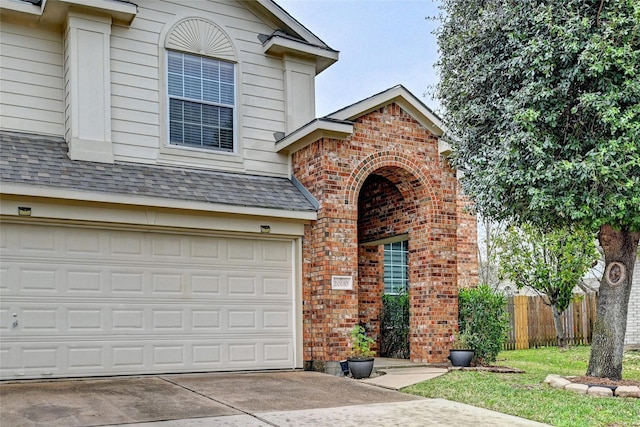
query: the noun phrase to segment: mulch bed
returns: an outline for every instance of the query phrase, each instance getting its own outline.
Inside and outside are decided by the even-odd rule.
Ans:
[[[483,371],[499,373],[524,373],[525,371],[519,369],[503,366],[475,366],[471,367],[449,367],[449,370],[477,371]]]
[[[577,383],[591,385],[600,385],[609,387],[628,386],[636,386],[640,387],[640,381],[628,380],[618,380],[616,381],[605,378],[592,377],[588,376],[582,376],[578,377],[567,377],[565,378],[573,383]]]
[[[580,376],[578,377],[567,377],[565,378],[573,383],[585,384],[591,386],[605,386],[610,388],[614,388],[620,386],[636,386],[640,387],[640,381],[628,380],[620,380],[616,381],[606,378],[602,378],[586,376]],[[449,370],[478,371],[484,371],[500,373],[524,373],[525,371],[519,369],[503,366],[475,366],[471,367],[449,367]]]

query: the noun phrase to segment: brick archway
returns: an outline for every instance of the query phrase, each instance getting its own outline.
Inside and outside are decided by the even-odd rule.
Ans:
[[[401,190],[405,192],[404,197],[409,196],[408,190],[416,193],[413,199],[429,200],[427,215],[439,209],[439,203],[431,184],[433,180],[425,169],[425,165],[418,162],[404,152],[396,151],[383,151],[373,153],[362,159],[352,172],[347,180],[345,187],[345,205],[357,206],[360,190],[366,179],[375,171],[398,171],[385,174],[388,179],[397,184],[417,181],[418,186],[407,187],[403,186]]]

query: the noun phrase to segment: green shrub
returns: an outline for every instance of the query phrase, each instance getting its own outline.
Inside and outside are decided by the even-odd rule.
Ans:
[[[495,362],[496,358],[506,339],[510,326],[506,305],[506,296],[496,292],[486,285],[481,285],[475,288],[460,289],[458,298],[459,308],[458,324],[459,328],[459,333],[464,335],[470,348],[475,351],[474,360],[480,364]]]
[[[374,357],[375,351],[370,348],[376,343],[372,338],[367,336],[364,327],[360,325],[355,325],[352,329],[350,333],[351,339],[351,354],[353,358],[367,358]]]
[[[381,316],[381,332],[380,355],[386,357],[409,359],[410,352],[409,337],[409,321],[410,317],[409,302],[409,294],[406,292],[402,292],[396,295],[384,294],[382,297],[383,304]]]

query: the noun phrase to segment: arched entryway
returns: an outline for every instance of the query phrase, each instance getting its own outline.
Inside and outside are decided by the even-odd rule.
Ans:
[[[463,212],[464,202],[459,193],[456,173],[441,154],[441,147],[428,111],[413,98],[408,99],[401,92],[399,101],[375,97],[345,110],[344,114],[309,125],[303,139],[286,146],[292,152],[292,175],[318,202],[317,219],[306,225],[302,248],[302,327],[304,360],[308,369],[339,372],[339,361],[349,356],[351,347],[349,333],[355,324],[364,322],[379,341],[381,296],[384,292],[384,244],[399,245],[398,251],[406,253],[408,277],[410,317],[410,360],[436,363],[446,362],[450,334],[455,331],[457,318],[457,288],[461,272],[472,278],[474,273],[473,217]],[[352,127],[341,135],[345,127]]]
[[[410,347],[409,338],[411,310],[405,313],[400,302],[408,295],[411,302],[411,278],[417,279],[419,273],[413,266],[414,257],[409,254],[424,252],[423,239],[419,239],[412,244],[411,237],[415,230],[425,230],[420,225],[425,223],[424,209],[420,209],[421,195],[424,191],[423,184],[412,174],[399,166],[384,166],[373,171],[363,182],[358,197],[358,321],[365,326],[376,341],[378,354],[384,357],[410,358]],[[389,316],[389,310],[394,310],[393,316]],[[386,308],[383,299],[387,301]]]

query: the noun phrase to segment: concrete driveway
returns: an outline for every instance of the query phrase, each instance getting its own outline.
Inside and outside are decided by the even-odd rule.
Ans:
[[[439,399],[424,399],[352,380],[313,372],[289,372],[175,375],[10,383],[0,384],[0,422],[2,426],[66,426],[131,425],[173,427],[212,426],[425,426],[537,426],[541,424],[470,406]]]

